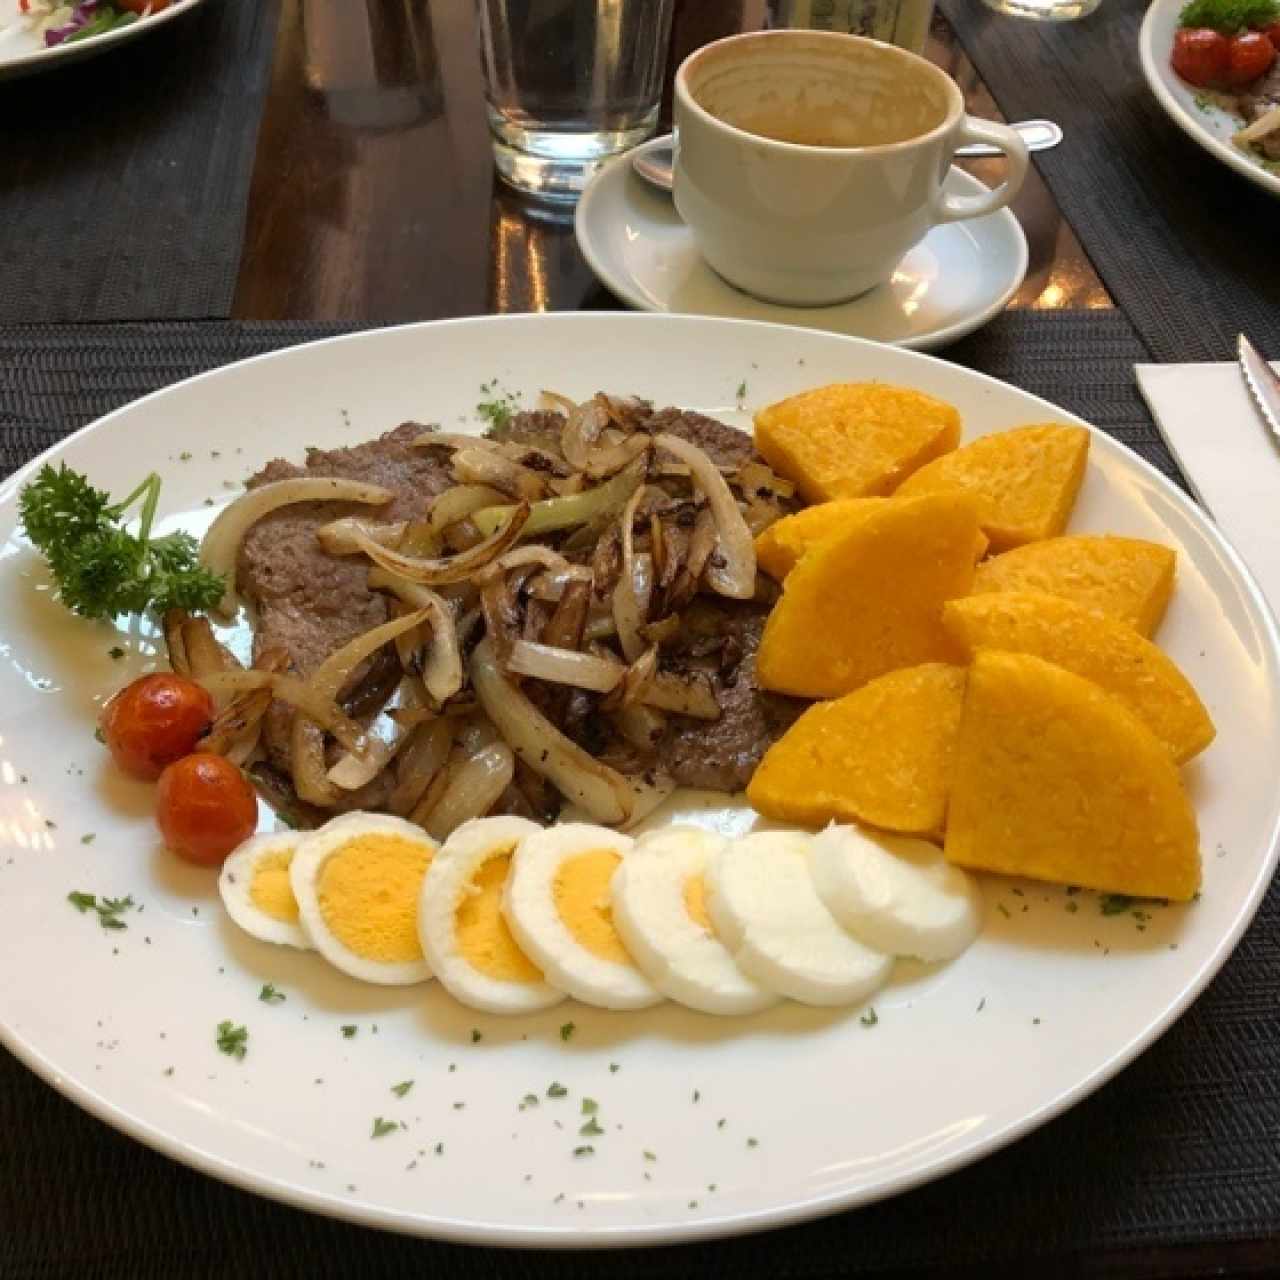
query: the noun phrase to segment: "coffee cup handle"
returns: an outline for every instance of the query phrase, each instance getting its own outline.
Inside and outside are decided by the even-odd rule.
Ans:
[[[980,217],[1003,208],[1016,196],[1024,181],[1029,163],[1028,151],[1021,137],[1014,129],[1002,124],[966,116],[956,138],[956,146],[979,142],[993,145],[1006,156],[1009,167],[1004,182],[997,188],[982,195],[970,196],[951,196],[940,192],[935,202],[934,214],[936,222],[943,223]]]

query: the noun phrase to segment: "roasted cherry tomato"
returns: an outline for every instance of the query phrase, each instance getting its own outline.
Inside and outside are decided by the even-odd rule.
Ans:
[[[157,790],[156,820],[167,847],[185,860],[204,866],[217,866],[257,828],[257,794],[238,768],[224,757],[207,752],[188,755],[167,767],[161,775]]]
[[[1208,87],[1224,83],[1228,69],[1230,53],[1230,40],[1220,33],[1208,28],[1180,29],[1175,36],[1171,59],[1172,68],[1181,78],[1198,87]]]
[[[1261,29],[1263,34],[1267,37],[1276,50],[1280,52],[1280,20]]]
[[[214,714],[213,702],[208,692],[197,683],[175,674],[159,673],[140,677],[115,695],[102,711],[101,724],[104,739],[117,765],[132,776],[146,780],[155,780],[168,764],[192,752],[198,739],[207,731]]]
[[[1250,84],[1268,71],[1276,58],[1276,49],[1268,37],[1259,31],[1244,31],[1232,37],[1229,43],[1229,52],[1225,83],[1232,87],[1240,87]]]

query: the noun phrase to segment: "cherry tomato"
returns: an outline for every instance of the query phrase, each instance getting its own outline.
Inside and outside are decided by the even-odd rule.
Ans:
[[[128,10],[142,15],[149,6],[152,13],[157,13],[169,7],[171,0],[116,0],[118,8]]]
[[[185,860],[204,866],[218,865],[257,828],[257,794],[238,768],[224,757],[210,753],[194,753],[171,764],[161,774],[157,790],[156,820],[167,847]]]
[[[102,711],[101,724],[104,739],[116,764],[131,776],[145,780],[155,780],[168,764],[192,752],[197,741],[209,727],[214,715],[213,701],[208,692],[195,682],[174,674],[158,673],[139,678],[115,695]]]
[[[1277,51],[1280,51],[1280,21],[1276,21],[1261,29],[1261,33],[1266,36]]]
[[[1277,51],[1267,36],[1257,31],[1243,31],[1230,39],[1228,63],[1224,82],[1231,87],[1239,87],[1249,84],[1267,72],[1275,60]]]
[[[1172,67],[1181,78],[1198,87],[1207,87],[1224,82],[1229,62],[1230,42],[1227,37],[1209,28],[1182,29],[1176,33],[1171,58]]]

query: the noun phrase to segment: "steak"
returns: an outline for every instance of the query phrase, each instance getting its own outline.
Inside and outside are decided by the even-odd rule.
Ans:
[[[376,440],[350,448],[308,451],[303,467],[276,458],[248,480],[248,487],[304,476],[348,478],[384,486],[396,496],[383,508],[340,502],[292,504],[256,522],[240,545],[236,583],[258,609],[254,656],[271,647],[284,648],[297,675],[308,676],[329,656],[360,635],[388,620],[387,599],[368,588],[368,562],[361,556],[337,557],[325,552],[316,535],[321,526],[344,515],[359,514],[381,520],[414,519],[424,514],[433,498],[452,484],[448,463],[438,452],[411,448],[411,442],[428,428],[408,421]],[[279,701],[273,703],[263,728],[271,763],[287,773],[289,769],[288,744],[293,711]],[[363,674],[379,672],[376,661]]]
[[[756,604],[712,600],[702,597],[685,610],[682,634],[665,665],[668,669],[705,672],[711,679],[722,713],[714,722],[673,715],[657,755],[663,766],[680,786],[733,793],[744,789],[766,750],[786,731],[808,704],[803,701],[761,690],[756,677],[755,658],[768,610]]]
[[[652,434],[667,433],[675,435],[702,449],[716,465],[733,469],[745,462],[758,459],[751,436],[738,429],[701,414],[674,408],[668,408],[647,414],[636,429]],[[535,411],[516,413],[490,433],[494,439],[529,445],[558,452],[561,433],[565,423],[564,417],[556,412]]]
[[[339,502],[293,504],[265,517],[253,526],[241,545],[236,582],[258,609],[255,653],[269,647],[284,647],[299,675],[308,675],[328,656],[359,635],[388,620],[385,598],[368,589],[368,563],[362,556],[338,557],[326,553],[315,535],[321,526],[344,515],[358,514],[381,520],[414,519],[424,514],[432,499],[452,484],[447,460],[437,452],[411,448],[409,443],[427,429],[409,421],[376,440],[350,448],[308,451],[304,467],[277,458],[248,480],[248,487],[304,476],[342,477],[380,485],[392,491],[396,497],[383,508]]]

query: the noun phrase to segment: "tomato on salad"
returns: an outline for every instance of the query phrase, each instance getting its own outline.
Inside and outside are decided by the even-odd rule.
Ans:
[[[1181,11],[1170,60],[1174,70],[1182,79],[1199,88],[1232,90],[1244,88],[1264,76],[1271,68],[1280,49],[1280,0],[1192,0]]]
[[[202,686],[177,674],[157,673],[139,678],[120,691],[106,704],[101,717],[102,736],[116,764],[129,775],[144,780],[155,780],[168,765],[193,751],[199,738],[208,730],[214,715],[213,699]]]
[[[161,774],[157,790],[156,819],[167,848],[186,860],[202,866],[217,866],[256,829],[258,811],[256,793],[239,768],[224,757],[211,753],[194,753],[174,762]]]
[[[1224,82],[1229,63],[1230,42],[1227,37],[1208,28],[1180,29],[1175,35],[1171,64],[1176,73],[1191,84],[1201,88]]]
[[[1228,65],[1226,71],[1226,84],[1231,87],[1241,87],[1252,83],[1268,71],[1276,58],[1276,48],[1264,34],[1258,31],[1246,31],[1233,36],[1229,43]]]

